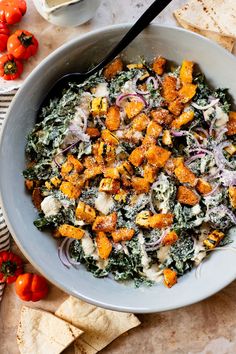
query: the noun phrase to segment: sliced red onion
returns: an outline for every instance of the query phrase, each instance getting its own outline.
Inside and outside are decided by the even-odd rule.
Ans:
[[[224,169],[226,165],[227,166],[231,168],[234,168],[234,166],[225,158],[223,153],[223,149],[231,144],[231,143],[226,141],[221,143],[215,147],[215,160],[217,165],[220,169]]]
[[[121,107],[121,102],[126,99],[132,97],[137,99],[137,100],[142,102],[145,106],[146,107],[148,106],[147,102],[142,95],[138,94],[133,94],[127,93],[129,94],[122,94],[117,97],[116,101],[116,105],[119,107]]]
[[[149,95],[150,93],[147,89],[146,91],[144,90],[139,90],[137,87],[137,81],[140,79],[138,78],[136,79],[134,79],[133,84],[133,88],[135,92],[141,95]]]
[[[218,183],[212,190],[212,191],[204,195],[204,197],[207,197],[215,194],[215,193],[219,188],[220,184]]]
[[[58,254],[59,258],[64,266],[68,268],[69,268],[72,266],[77,266],[81,263],[72,259],[69,253],[70,244],[76,240],[74,239],[65,238],[62,242],[58,249]]]
[[[186,166],[187,165],[198,159],[203,158],[205,155],[205,153],[199,153],[191,157],[187,160],[185,162]]]
[[[235,225],[236,223],[236,217],[232,211],[224,205],[222,204],[218,206],[213,208],[213,209],[208,210],[208,215],[211,212],[218,213],[216,212],[224,211],[227,216],[230,217],[230,218]]]
[[[203,133],[207,139],[209,136],[209,135],[206,129],[204,129],[200,127],[198,128],[195,129],[195,130]]]
[[[213,117],[211,124],[210,125],[209,132],[210,136],[212,136],[214,128],[215,123],[217,119],[217,117],[215,117],[214,119]]]
[[[168,229],[166,230],[165,230],[159,239],[153,242],[147,243],[145,243],[146,252],[147,251],[153,251],[157,250],[164,239],[170,230]]]
[[[228,130],[227,128],[224,128],[220,130],[217,136],[216,141],[218,143],[221,141],[224,135]]]
[[[179,131],[171,130],[171,134],[176,137],[180,137],[185,136],[189,134],[191,134],[187,131],[183,131],[185,130]]]
[[[195,152],[208,154],[214,156],[213,152],[210,151],[210,150],[199,147],[199,148],[190,149],[189,152]]]
[[[58,167],[61,168],[61,166],[56,160],[57,156],[58,156],[69,150],[73,147],[76,146],[80,141],[81,143],[81,139],[78,139],[78,140],[63,150],[56,154],[53,160]]]
[[[68,240],[66,237],[62,242],[58,249],[58,255],[60,260],[65,267],[70,268],[71,265],[70,264],[65,254],[64,249],[65,246]]]
[[[149,85],[152,81],[154,89],[157,90],[159,86],[157,79],[154,77],[152,76],[148,78],[146,82],[147,85]]]
[[[219,101],[219,99],[214,99],[216,100],[211,100],[213,101],[209,104],[204,106],[201,106],[193,102],[191,104],[193,107],[199,110],[206,110],[216,105]]]
[[[220,176],[221,182],[225,187],[234,186],[236,185],[236,171],[223,170],[221,175]]]

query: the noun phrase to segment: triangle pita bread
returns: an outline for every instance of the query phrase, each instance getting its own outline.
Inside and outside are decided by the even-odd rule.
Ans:
[[[17,333],[17,342],[21,354],[59,354],[76,339],[83,333],[81,330],[66,322],[50,313],[44,311],[23,306],[21,313],[21,317]]]
[[[236,39],[232,37],[229,37],[221,35],[219,33],[206,30],[201,30],[195,27],[190,25],[185,21],[175,12],[175,15],[176,19],[181,26],[186,29],[194,32],[201,35],[206,37],[216,42],[223,47],[231,52],[233,51],[234,46]]]
[[[232,37],[236,38],[236,0],[191,0],[185,5],[181,8],[175,11],[175,16],[181,19],[191,26],[201,30],[213,31],[219,33],[220,35]]]
[[[92,305],[70,296],[58,309],[55,314],[59,317],[71,323],[85,332],[81,337],[76,340],[74,344],[75,350],[75,354],[94,354],[104,348],[110,343],[122,334],[139,325],[140,323],[137,317],[129,313],[124,313],[107,310]]]

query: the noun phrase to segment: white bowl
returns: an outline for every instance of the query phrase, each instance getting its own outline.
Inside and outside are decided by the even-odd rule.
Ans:
[[[38,11],[45,19],[53,24],[60,26],[67,27],[74,27],[82,24],[94,17],[95,13],[101,2],[101,0],[57,0],[57,2],[54,0],[33,0],[35,6]]]
[[[38,108],[45,94],[51,85],[63,74],[77,70],[82,71],[101,60],[104,56],[130,27],[130,25],[118,25],[87,34],[64,45],[49,56],[37,67],[27,79],[15,97],[9,111],[3,130],[0,147],[0,185],[1,197],[4,213],[11,232],[18,245],[32,264],[53,283],[67,292],[84,300],[109,309],[142,313],[155,312],[168,310],[191,304],[206,298],[223,288],[236,278],[236,257],[234,252],[229,251],[213,252],[202,268],[201,277],[197,279],[194,270],[183,276],[174,287],[168,289],[161,283],[150,288],[142,287],[137,289],[132,286],[116,282],[109,278],[97,279],[82,266],[79,270],[73,269],[68,270],[61,263],[57,254],[57,243],[50,235],[37,230],[33,224],[36,217],[36,213],[32,205],[31,198],[25,192],[22,171],[25,166],[25,159],[24,152],[27,134],[35,123]],[[184,59],[192,60],[198,64],[210,83],[217,87],[227,87],[234,98],[236,94],[236,80],[234,80],[236,69],[236,58],[216,44],[196,34],[180,29],[152,25],[145,30],[127,49],[124,53],[124,59],[128,61],[135,61],[141,54],[149,60],[159,54],[179,64]],[[230,233],[235,240],[235,230]]]

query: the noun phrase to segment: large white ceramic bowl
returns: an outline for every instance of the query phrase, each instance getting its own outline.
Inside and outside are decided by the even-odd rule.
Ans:
[[[58,257],[56,241],[48,234],[38,231],[33,224],[36,214],[29,196],[25,193],[24,182],[21,172],[25,165],[24,149],[26,141],[26,136],[35,123],[37,111],[43,97],[53,82],[63,74],[76,70],[86,70],[90,65],[99,61],[130,27],[130,25],[118,25],[90,33],[64,45],[49,56],[33,71],[17,94],[10,108],[3,132],[0,148],[0,181],[1,199],[6,219],[13,237],[23,252],[32,264],[53,283],[67,292],[88,302],[110,309],[140,313],[156,312],[178,308],[202,300],[218,291],[235,279],[236,271],[236,256],[234,252],[228,251],[214,252],[209,259],[203,264],[201,277],[197,279],[194,270],[180,278],[177,285],[168,290],[161,283],[149,288],[142,287],[137,289],[132,286],[118,283],[109,278],[97,279],[82,267],[78,270],[64,268]],[[234,98],[236,97],[236,59],[229,53],[217,45],[202,37],[181,29],[152,25],[145,30],[129,47],[124,53],[124,58],[128,61],[134,61],[141,55],[150,60],[155,56],[159,54],[179,64],[185,58],[197,62],[211,84],[215,86],[227,87]],[[231,236],[235,238],[235,231]]]

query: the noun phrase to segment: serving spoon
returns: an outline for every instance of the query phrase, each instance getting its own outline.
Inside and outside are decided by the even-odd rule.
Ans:
[[[85,72],[81,73],[79,72],[66,74],[56,81],[56,83],[52,86],[41,104],[40,108],[47,105],[52,98],[58,96],[66,86],[70,82],[75,82],[79,84],[86,80],[89,77],[105,67],[109,63],[129,45],[150,23],[157,15],[163,11],[163,9],[173,0],[155,0],[131,28],[127,33],[120,41],[105,57],[101,62],[91,69]]]

